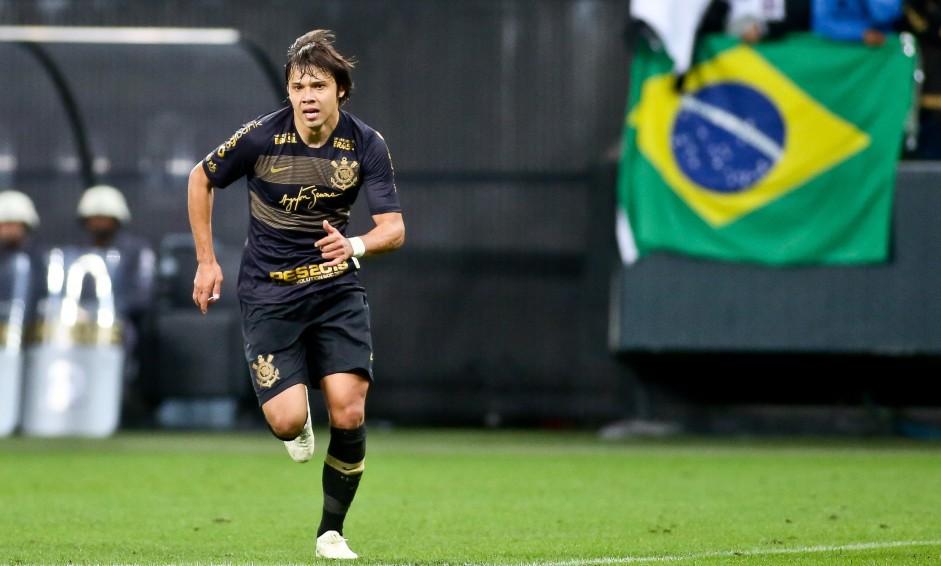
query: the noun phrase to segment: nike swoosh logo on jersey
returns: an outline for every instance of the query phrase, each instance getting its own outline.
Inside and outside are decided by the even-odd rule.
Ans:
[[[284,171],[291,168],[293,166],[288,166],[277,168],[273,166],[270,169],[270,173],[278,173],[282,171]]]

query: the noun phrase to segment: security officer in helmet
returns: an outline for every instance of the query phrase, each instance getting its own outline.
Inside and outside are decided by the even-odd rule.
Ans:
[[[107,185],[97,185],[84,190],[76,210],[85,231],[85,245],[104,255],[112,277],[116,306],[120,313],[133,319],[143,314],[151,303],[153,292],[155,269],[155,253],[147,241],[129,231],[127,226],[131,220],[131,214],[123,194],[117,188]]]
[[[12,324],[16,318],[24,328],[34,318],[36,302],[42,291],[43,280],[38,253],[30,240],[31,235],[39,225],[39,216],[31,198],[18,190],[2,190],[0,194],[0,325]],[[14,315],[19,308],[22,317]]]
[[[76,208],[85,236],[84,246],[94,253],[100,254],[108,267],[116,309],[124,325],[124,338],[127,361],[125,371],[128,395],[136,399],[141,396],[136,390],[140,356],[139,342],[154,298],[156,259],[155,253],[149,242],[131,232],[127,227],[131,220],[131,214],[124,195],[117,188],[107,185],[95,185],[84,191]],[[83,298],[92,295],[87,285],[83,290]]]
[[[5,253],[20,250],[26,248],[30,234],[39,224],[39,216],[30,197],[20,191],[12,190],[0,191],[0,250]]]

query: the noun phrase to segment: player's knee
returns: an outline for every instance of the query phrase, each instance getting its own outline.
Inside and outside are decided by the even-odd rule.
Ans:
[[[268,423],[273,433],[279,438],[289,440],[296,438],[303,430],[306,423],[306,413],[303,419],[299,419],[293,415],[276,414],[267,416]]]
[[[359,406],[350,406],[335,410],[331,414],[331,426],[343,429],[355,429],[364,423],[365,417],[363,408]]]

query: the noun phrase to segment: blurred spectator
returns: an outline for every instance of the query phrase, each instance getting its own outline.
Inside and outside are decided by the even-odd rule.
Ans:
[[[125,380],[129,388],[125,397],[125,404],[132,403],[138,409],[141,402],[140,392],[136,391],[140,352],[139,339],[145,328],[154,296],[156,257],[154,250],[146,240],[130,232],[126,227],[132,217],[124,196],[117,188],[106,185],[97,185],[86,189],[78,204],[77,213],[81,220],[86,234],[85,246],[102,255],[111,276],[116,311],[124,326],[124,343],[126,355]],[[83,299],[90,295],[83,292]]]
[[[812,30],[823,37],[839,41],[858,41],[870,46],[884,45],[887,34],[895,33],[897,25],[902,15],[902,0],[813,0],[811,15]]]
[[[702,21],[701,32],[708,33],[724,33],[736,36],[744,42],[751,44],[762,40],[779,38],[790,32],[810,31],[810,14],[811,0],[713,0]]]
[[[917,147],[904,157],[914,159],[941,159],[941,0],[906,0],[903,5],[904,16],[900,22],[900,30],[909,32],[917,39],[921,55],[921,64],[924,75],[918,105],[918,116],[919,130],[917,140]]]
[[[18,326],[24,332],[28,324],[34,320],[37,299],[41,296],[43,285],[43,276],[37,252],[30,243],[30,236],[39,224],[39,216],[29,196],[16,190],[0,191],[0,325]]]
[[[0,249],[4,254],[27,249],[29,234],[39,225],[39,218],[32,201],[26,194],[15,190],[0,191]]]
[[[693,58],[697,32],[701,25],[702,18],[712,0],[631,0],[630,5],[630,16],[626,32],[631,35],[636,31],[653,44],[659,44],[672,60],[674,74],[679,77],[683,77],[688,70]]]
[[[86,233],[86,245],[103,254],[111,274],[116,307],[121,314],[135,321],[146,313],[153,299],[155,268],[155,252],[146,240],[130,232],[125,226],[131,221],[131,214],[123,194],[116,188],[105,185],[98,185],[85,190],[76,209]]]

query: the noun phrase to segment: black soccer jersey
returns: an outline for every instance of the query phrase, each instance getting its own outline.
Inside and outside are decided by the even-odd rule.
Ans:
[[[247,178],[250,220],[238,281],[238,294],[241,301],[249,303],[274,303],[294,299],[357,276],[358,260],[352,259],[328,268],[314,242],[325,236],[324,219],[345,235],[352,206],[360,190],[364,191],[371,215],[402,211],[394,182],[391,158],[386,143],[377,132],[352,115],[341,110],[339,122],[328,141],[321,148],[311,148],[303,142],[294,125],[293,109],[289,106],[249,122],[203,160],[203,169],[214,186],[224,188],[243,176]]]

